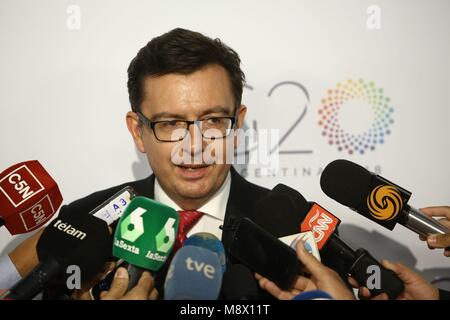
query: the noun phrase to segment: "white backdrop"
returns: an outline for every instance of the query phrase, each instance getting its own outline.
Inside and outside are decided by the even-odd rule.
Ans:
[[[393,0],[267,1],[162,1],[48,0],[44,1],[0,0],[0,151],[0,171],[15,163],[31,159],[39,160],[59,184],[65,204],[95,191],[148,175],[150,171],[145,159],[137,154],[125,124],[125,114],[129,109],[126,85],[126,68],[138,50],[152,38],[176,27],[188,28],[223,40],[240,54],[249,85],[243,96],[248,108],[248,127],[256,121],[258,128],[279,128],[283,135],[306,107],[306,114],[279,148],[283,150],[308,150],[309,153],[281,154],[280,170],[275,177],[261,177],[257,168],[250,166],[245,173],[250,181],[269,187],[281,182],[296,188],[307,198],[319,202],[343,220],[341,235],[356,247],[364,246],[377,256],[400,260],[422,272],[431,280],[438,275],[450,275],[450,260],[440,252],[428,250],[416,235],[399,225],[392,233],[346,209],[324,195],[319,186],[320,169],[335,158],[346,158],[364,165],[414,193],[410,203],[415,207],[449,204],[449,116],[448,90],[450,69],[450,2],[446,0],[420,1]],[[349,80],[373,83],[394,110],[390,134],[374,150],[350,155],[339,150],[322,137],[318,111],[329,90]],[[357,101],[346,105],[340,119],[348,132],[366,131],[372,122],[367,102]],[[13,247],[12,238],[3,227],[0,231],[0,251],[5,252]],[[309,104],[304,93],[295,85],[281,85],[269,98],[268,93],[276,85],[288,80],[304,87],[310,96]]]

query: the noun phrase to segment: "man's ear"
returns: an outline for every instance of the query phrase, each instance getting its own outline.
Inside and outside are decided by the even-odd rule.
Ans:
[[[239,128],[243,128],[245,117],[247,111],[247,107],[245,105],[241,105],[239,108],[237,116],[237,123],[236,127]]]
[[[142,135],[142,127],[137,115],[135,112],[129,111],[126,115],[126,121],[128,129],[130,133],[131,134],[137,148],[141,153],[145,153],[145,149],[143,140]]]
[[[243,129],[245,117],[247,110],[246,106],[245,105],[241,105],[239,108],[238,113],[236,117],[237,121],[236,126],[236,133],[235,132],[234,143],[234,148],[235,150],[238,148],[239,144],[239,134],[236,134],[238,131],[239,133],[240,129]]]

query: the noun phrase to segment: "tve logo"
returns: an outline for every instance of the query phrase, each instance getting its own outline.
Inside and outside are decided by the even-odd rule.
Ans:
[[[41,183],[26,165],[22,165],[0,180],[0,191],[4,194],[14,207],[17,207],[44,189],[43,185]]]
[[[186,261],[185,259],[186,264],[186,268],[187,270],[196,272],[201,273],[207,278],[210,279],[214,279],[216,272],[216,268],[212,265],[204,262],[200,262],[196,260],[191,257],[187,257]]]
[[[301,225],[301,232],[311,231],[313,234],[319,250],[323,247],[340,222],[340,220],[322,207],[316,203],[314,203]]]

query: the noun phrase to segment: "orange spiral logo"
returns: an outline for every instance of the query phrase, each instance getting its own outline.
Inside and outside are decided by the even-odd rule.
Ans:
[[[387,185],[380,185],[373,190],[367,199],[367,205],[369,209],[370,213],[375,219],[388,221],[396,217],[402,208],[403,202],[401,197],[398,191],[395,187]]]

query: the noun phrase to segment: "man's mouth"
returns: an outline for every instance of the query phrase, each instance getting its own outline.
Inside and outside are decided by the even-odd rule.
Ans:
[[[195,164],[186,165],[182,164],[177,166],[179,173],[183,179],[190,180],[196,180],[200,179],[204,177],[208,170],[209,165],[203,164]]]
[[[201,165],[178,165],[181,169],[189,171],[193,171],[200,170],[200,169],[208,167],[210,165],[203,164],[199,164]]]

